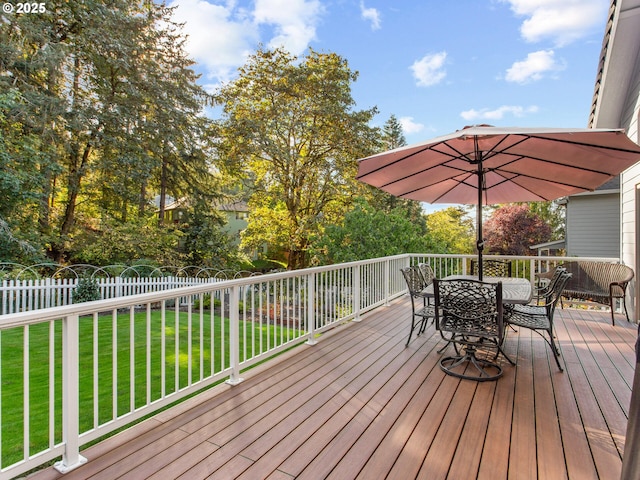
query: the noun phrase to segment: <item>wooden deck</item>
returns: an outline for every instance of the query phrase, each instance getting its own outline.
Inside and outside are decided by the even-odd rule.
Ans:
[[[442,341],[432,327],[405,348],[410,307],[406,297],[366,315],[361,322],[343,326],[324,336],[316,346],[304,346],[281,357],[276,365],[259,367],[245,374],[245,381],[236,386],[221,385],[83,452],[89,463],[63,476],[51,468],[32,474],[32,480],[56,479],[204,479],[377,479],[536,479],[619,479],[634,368],[636,327],[617,314],[615,327],[611,326],[610,313],[568,309],[557,311],[557,334],[566,372],[559,372],[543,339],[525,329],[509,333],[505,351],[518,360],[515,368],[504,362],[505,375],[496,382],[477,383],[445,375],[438,366]]]

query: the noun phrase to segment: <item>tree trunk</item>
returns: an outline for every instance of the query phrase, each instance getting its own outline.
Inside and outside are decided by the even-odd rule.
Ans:
[[[159,227],[165,224],[165,217],[166,197],[167,193],[168,173],[168,164],[167,155],[165,154],[162,159],[161,175],[160,182],[160,196],[159,201],[158,222]]]

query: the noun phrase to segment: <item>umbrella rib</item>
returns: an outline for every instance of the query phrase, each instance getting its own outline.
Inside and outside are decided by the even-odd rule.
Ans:
[[[357,181],[363,178],[380,171],[405,160],[421,153],[428,150],[432,150],[435,145],[432,145],[418,150],[408,155],[403,156],[389,163],[387,163],[377,168],[365,173],[356,176]],[[374,158],[366,158],[361,161],[366,161]]]
[[[522,188],[537,194],[537,193],[527,188],[523,185],[515,180],[519,178],[526,178],[534,180],[547,181],[549,180],[542,177],[530,175],[512,171],[501,169],[499,170],[491,169],[487,170],[500,176],[504,178],[504,182],[500,182],[496,185],[506,182],[511,182],[515,183]],[[581,189],[586,190],[583,186],[562,181],[558,180],[554,180],[554,183],[568,187]],[[614,177],[610,174],[604,172],[592,171],[595,173],[600,173],[609,177],[609,179]],[[504,173],[514,174],[514,177],[510,178],[506,177]]]
[[[577,171],[583,171],[610,176],[611,178],[611,174],[607,172],[590,168],[586,168],[583,166],[578,166],[539,157],[535,157],[530,155],[526,156],[511,153],[507,151],[492,151],[485,157],[485,161],[497,155],[513,156],[513,159],[504,163],[498,167],[493,167],[492,170],[500,169],[504,169],[505,166],[513,164],[523,159],[528,159],[552,165],[560,166],[564,168],[573,169]],[[542,180],[545,178],[537,177],[530,177]],[[521,173],[508,171],[510,173],[515,173],[519,174]]]
[[[590,148],[595,148],[602,149],[606,151],[613,151],[627,153],[638,154],[637,150],[603,145],[599,145],[592,143],[588,143],[570,140],[556,138],[549,136],[528,134],[527,137],[530,138],[574,145],[582,146]],[[619,134],[625,135],[620,132]]]

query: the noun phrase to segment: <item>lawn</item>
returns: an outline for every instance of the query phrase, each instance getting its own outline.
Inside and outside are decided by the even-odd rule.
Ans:
[[[133,406],[137,408],[162,397],[163,381],[166,395],[221,370],[229,366],[229,320],[207,314],[190,316],[185,312],[167,311],[164,321],[161,311],[120,313],[80,318],[80,428],[82,432],[129,412]],[[0,366],[1,388],[0,394],[1,466],[5,467],[23,458],[24,442],[24,352],[27,347],[30,379],[28,397],[30,409],[28,426],[31,454],[46,449],[49,441],[49,416],[55,416],[54,438],[56,443],[61,440],[61,321],[0,331]],[[300,336],[300,331],[269,325],[261,325],[250,322],[240,322],[240,358],[250,358],[267,348],[274,348],[285,341]],[[50,402],[49,369],[55,369],[54,402]],[[50,348],[54,349],[52,365],[50,365]],[[93,406],[95,393],[98,397],[97,406]],[[117,355],[113,356],[113,344],[117,349]]]

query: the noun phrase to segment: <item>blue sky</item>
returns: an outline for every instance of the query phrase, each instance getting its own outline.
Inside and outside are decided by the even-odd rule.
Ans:
[[[335,52],[347,60],[351,69],[359,72],[359,79],[351,86],[358,110],[375,106],[380,110],[374,122],[380,126],[393,114],[400,120],[408,143],[413,143],[456,130],[466,125],[485,123],[506,126],[586,127],[610,0],[231,0],[172,0],[168,4],[176,6],[175,19],[185,23],[184,30],[189,35],[187,50],[197,63],[196,70],[203,75],[199,82],[209,90],[235,77],[236,70],[259,45],[284,47],[293,54],[303,55],[309,46],[320,52]]]

